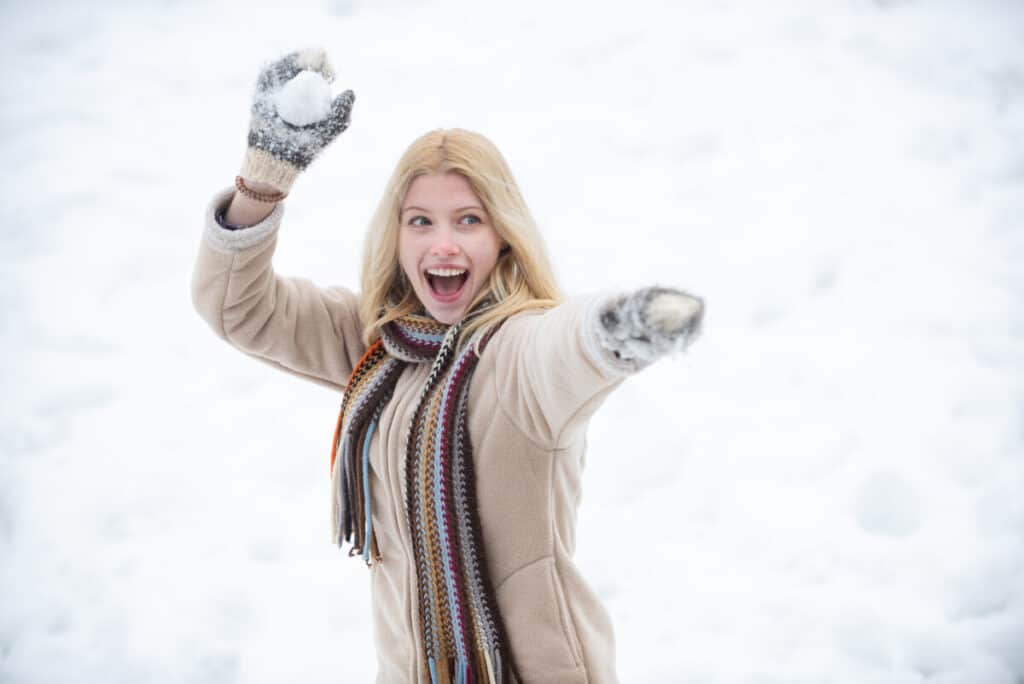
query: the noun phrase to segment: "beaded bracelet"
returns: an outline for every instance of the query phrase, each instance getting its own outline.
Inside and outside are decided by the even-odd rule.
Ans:
[[[235,178],[235,186],[239,193],[246,197],[255,201],[267,203],[275,203],[280,201],[287,197],[288,193],[284,192],[268,193],[263,193],[252,190],[245,185],[243,177],[240,175]]]

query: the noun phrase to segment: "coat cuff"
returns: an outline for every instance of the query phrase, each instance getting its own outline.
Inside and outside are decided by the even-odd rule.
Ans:
[[[222,226],[217,219],[217,214],[231,199],[235,191],[233,187],[217,193],[209,203],[206,210],[204,237],[207,242],[218,251],[232,253],[244,250],[261,243],[278,231],[285,206],[279,202],[270,214],[261,222],[245,228],[233,229]]]

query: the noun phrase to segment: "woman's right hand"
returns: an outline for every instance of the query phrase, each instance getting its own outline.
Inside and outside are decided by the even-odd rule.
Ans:
[[[355,99],[353,91],[347,89],[334,98],[325,117],[308,125],[296,126],[284,120],[278,111],[274,100],[284,86],[303,71],[314,71],[329,83],[334,81],[334,72],[322,47],[290,53],[265,66],[259,75],[253,97],[247,150],[240,174],[248,182],[270,185],[286,194],[299,173],[342,132],[349,126],[351,109]]]

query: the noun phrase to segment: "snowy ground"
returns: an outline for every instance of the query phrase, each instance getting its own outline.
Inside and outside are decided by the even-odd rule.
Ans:
[[[232,180],[242,154],[251,86],[261,61],[296,47],[323,43],[357,100],[351,129],[300,180],[292,194],[275,264],[281,272],[355,287],[362,231],[391,167],[411,139],[435,126],[461,126],[487,133],[507,155],[543,228],[567,292],[662,282],[691,289],[707,299],[706,333],[690,353],[629,379],[592,422],[577,558],[614,615],[622,682],[716,684],[884,683],[1021,684],[1024,674],[1024,4],[1009,1],[567,2],[462,3],[378,2],[206,3],[132,2],[0,2],[0,184],[0,326],[2,402],[0,417],[0,680],[7,682],[363,683],[374,677],[367,569],[329,545],[327,452],[339,397],[255,363],[216,339],[190,307],[188,285],[206,201]]]

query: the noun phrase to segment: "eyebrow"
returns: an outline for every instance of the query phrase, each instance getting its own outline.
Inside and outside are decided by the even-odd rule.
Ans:
[[[475,209],[482,212],[484,211],[482,207],[475,205],[471,205],[469,206],[461,207],[454,210],[452,213],[457,213],[471,209]],[[402,209],[402,213],[405,213],[409,211],[420,211],[426,213],[431,213],[430,210],[425,209],[417,206],[410,206]]]

